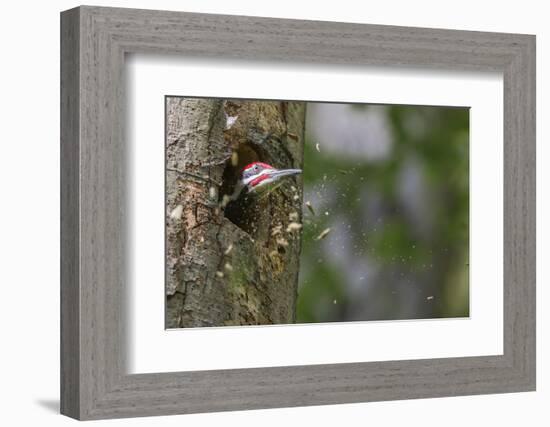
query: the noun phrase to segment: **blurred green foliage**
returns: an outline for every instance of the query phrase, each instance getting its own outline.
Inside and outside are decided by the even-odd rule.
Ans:
[[[304,198],[313,206],[314,214],[304,205],[304,228],[297,308],[297,322],[315,322],[455,317],[469,316],[469,112],[468,108],[407,106],[351,105],[335,110],[335,114],[351,114],[354,120],[340,120],[336,117],[330,135],[323,134],[320,125],[327,126],[326,117],[315,113],[321,104],[308,104],[308,121],[304,159]],[[388,131],[379,138],[386,147],[385,155],[372,156],[359,149],[357,155],[338,149],[340,139],[361,143],[361,138],[370,132],[359,121],[374,113]],[[328,229],[327,236],[319,240],[319,234]],[[357,132],[349,128],[359,123]]]

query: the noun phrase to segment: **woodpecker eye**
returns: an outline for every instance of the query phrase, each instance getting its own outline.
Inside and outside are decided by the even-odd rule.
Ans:
[[[255,171],[258,171],[259,168],[258,165],[255,165],[254,168]]]

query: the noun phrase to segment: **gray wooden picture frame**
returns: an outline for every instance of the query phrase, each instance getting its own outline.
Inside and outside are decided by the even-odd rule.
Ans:
[[[535,36],[507,34],[368,25],[83,6],[61,13],[61,413],[79,419],[95,419],[314,405],[475,394],[528,391],[535,389]],[[125,97],[124,68],[125,54],[134,52],[302,63],[338,64],[347,66],[376,65],[455,70],[484,70],[504,73],[504,320],[503,355],[491,356],[204,371],[128,375],[125,370],[125,349],[126,335],[124,294],[126,275],[125,174],[124,101]]]

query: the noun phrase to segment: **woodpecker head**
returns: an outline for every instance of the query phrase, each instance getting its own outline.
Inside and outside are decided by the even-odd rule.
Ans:
[[[241,184],[247,188],[248,192],[257,192],[268,188],[272,188],[274,184],[279,183],[280,179],[284,177],[302,173],[301,169],[277,169],[265,163],[259,162],[255,162],[246,166],[243,170]]]

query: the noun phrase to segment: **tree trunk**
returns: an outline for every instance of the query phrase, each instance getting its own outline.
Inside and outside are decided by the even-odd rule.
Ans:
[[[280,187],[265,197],[252,199],[245,205],[223,207],[224,196],[232,193],[243,167],[248,163],[259,160],[280,168],[301,168],[303,159],[305,102],[286,102],[198,99],[167,97],[166,174],[166,328],[209,326],[294,323],[301,239],[300,231],[286,229],[289,223],[302,221],[302,177],[289,179]],[[228,117],[238,117],[230,128]]]

